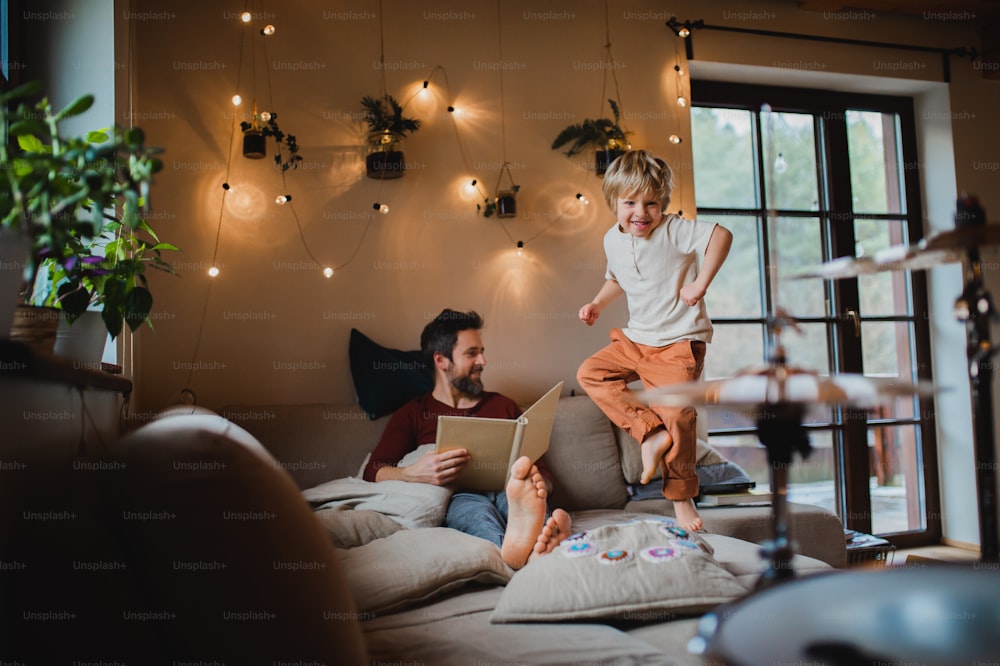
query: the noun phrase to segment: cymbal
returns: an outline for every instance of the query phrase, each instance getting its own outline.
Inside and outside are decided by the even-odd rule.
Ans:
[[[928,396],[933,393],[933,386],[925,381],[914,385],[896,378],[879,378],[853,374],[822,376],[813,371],[781,366],[769,367],[759,370],[745,371],[731,378],[683,383],[639,391],[639,398],[651,405],[679,407],[690,406],[726,406],[736,408],[749,408],[778,403],[810,405],[841,405],[867,409],[891,402],[901,397]]]
[[[921,249],[930,251],[934,250],[953,249],[963,250],[972,249],[993,245],[1000,245],[1000,225],[983,224],[958,227],[948,231],[933,233],[918,243]]]
[[[1000,225],[979,225],[962,227],[933,234],[913,245],[896,245],[876,252],[873,257],[840,257],[824,263],[817,268],[792,275],[790,279],[820,278],[825,279],[842,279],[880,272],[903,270],[925,270],[945,264],[963,261],[968,250],[991,245],[1000,245]]]

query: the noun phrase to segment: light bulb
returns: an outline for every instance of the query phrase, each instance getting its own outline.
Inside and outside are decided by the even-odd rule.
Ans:
[[[244,11],[240,16],[240,18],[243,23],[247,23],[251,22],[252,18],[252,13],[248,11]]]
[[[330,277],[331,279],[334,274],[334,269],[331,267],[325,267],[323,270],[323,274],[325,278],[329,279]]]
[[[259,114],[260,119],[265,122],[267,122],[271,119],[272,115],[270,112],[264,111]]]
[[[388,214],[389,210],[389,206],[386,204],[381,204],[376,201],[373,205],[373,209],[384,215],[384,214]]]
[[[238,94],[234,94],[232,97],[232,105],[237,106],[241,105],[242,101],[242,97]]]
[[[678,76],[683,76],[684,72],[683,68],[679,65],[674,65],[674,69]]]
[[[685,97],[683,96],[678,96],[677,99],[677,105],[682,108],[687,106],[687,101]]]
[[[682,143],[683,139],[678,135],[672,133],[669,137],[669,141],[673,144],[678,144]]]
[[[784,158],[782,153],[779,153],[775,160],[774,165],[774,171],[776,174],[780,174],[784,173],[787,169],[787,164]]]
[[[517,254],[519,257],[524,255],[523,254],[524,242],[519,240],[518,242],[517,240]]]
[[[220,271],[219,272],[219,268],[213,265],[208,270],[208,275],[213,278],[218,276]]]
[[[589,205],[589,199],[581,193],[577,193],[575,197],[585,205]]]
[[[262,35],[268,36],[272,35],[276,32],[276,28],[273,24],[269,24],[260,30]]]
[[[689,37],[691,33],[689,29],[685,27],[682,27],[677,33],[681,38],[685,38]]]
[[[275,199],[276,204],[283,205],[292,199],[292,196],[287,194],[281,194],[283,195],[278,195]]]

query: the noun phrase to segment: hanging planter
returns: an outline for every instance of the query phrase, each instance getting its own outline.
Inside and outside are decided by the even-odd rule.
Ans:
[[[595,173],[599,176],[603,176],[612,162],[619,157],[624,154],[625,150],[618,148],[599,149],[595,153]]]
[[[603,176],[611,162],[630,148],[627,139],[629,132],[621,127],[619,106],[613,99],[608,100],[614,118],[584,119],[582,123],[573,124],[563,129],[553,142],[550,148],[558,149],[568,145],[565,155],[572,157],[589,147],[595,148],[595,173],[599,176]]]
[[[517,203],[515,198],[521,186],[514,183],[509,166],[509,162],[504,162],[498,177],[495,197],[487,197],[482,204],[477,204],[477,212],[481,212],[484,218],[490,217],[495,213],[498,218],[511,218],[516,216]],[[509,184],[506,188],[501,189],[501,184],[506,173]]]
[[[296,136],[283,132],[278,126],[276,113],[263,112],[258,113],[255,101],[253,109],[253,116],[250,122],[244,121],[240,123],[243,131],[243,156],[248,159],[261,159],[267,156],[266,144],[268,137],[274,138],[277,145],[277,152],[274,157],[274,161],[283,171],[293,168],[297,168],[302,159],[298,152]]]
[[[368,151],[366,157],[366,173],[368,177],[378,179],[390,179],[402,177],[405,173],[405,157],[401,148],[401,142],[408,135],[418,130],[421,125],[419,120],[403,116],[403,108],[391,95],[384,95],[379,98],[366,96],[362,99],[363,117],[368,126]]]
[[[374,132],[368,135],[368,153],[366,157],[366,173],[368,177],[378,179],[392,179],[402,177],[405,173],[405,156],[401,148],[402,136],[386,130],[381,132]]]

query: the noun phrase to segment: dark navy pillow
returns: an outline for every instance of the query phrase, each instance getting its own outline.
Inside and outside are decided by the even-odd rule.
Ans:
[[[433,389],[434,381],[432,370],[425,364],[419,350],[406,351],[387,348],[375,342],[356,329],[352,329],[349,342],[349,359],[351,372],[359,406],[374,420],[391,413],[410,400]]]

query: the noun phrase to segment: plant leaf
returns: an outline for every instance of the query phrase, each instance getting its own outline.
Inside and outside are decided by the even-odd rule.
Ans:
[[[67,118],[79,115],[85,112],[93,105],[94,99],[93,95],[87,94],[79,97],[62,110],[55,114],[55,119],[57,122]]]

